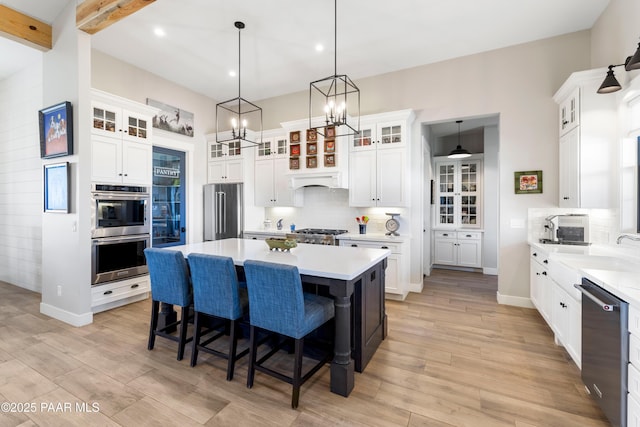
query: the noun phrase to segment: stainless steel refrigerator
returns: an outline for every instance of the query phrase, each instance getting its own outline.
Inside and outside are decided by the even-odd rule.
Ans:
[[[208,184],[204,186],[204,241],[219,240],[229,238],[238,238],[242,237],[243,227],[243,183],[235,184]]]

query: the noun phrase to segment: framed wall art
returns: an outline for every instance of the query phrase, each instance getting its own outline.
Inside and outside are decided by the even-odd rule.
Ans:
[[[152,125],[155,128],[192,137],[194,136],[194,114],[177,107],[172,106],[149,98],[147,98],[147,105],[161,109],[154,118],[153,116]]]
[[[44,212],[68,213],[70,210],[70,200],[69,195],[70,191],[70,179],[69,162],[49,164],[44,166]]]
[[[66,101],[41,110],[39,110],[39,126],[40,140],[41,158],[51,158],[69,155],[73,154],[73,119],[72,106],[70,102]]]
[[[530,171],[514,172],[514,186],[515,194],[534,194],[543,192],[542,170],[536,171]]]
[[[316,141],[317,139],[317,133],[316,129],[307,129],[306,134],[306,141],[311,142]]]
[[[291,131],[290,134],[290,143],[299,143],[300,141],[300,131]]]
[[[327,167],[334,167],[335,165],[335,155],[333,154],[325,154],[324,159],[324,166]]]

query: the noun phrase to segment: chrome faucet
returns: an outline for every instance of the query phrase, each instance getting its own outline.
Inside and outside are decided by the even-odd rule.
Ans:
[[[616,240],[616,244],[620,244],[623,239],[628,239],[634,241],[640,241],[640,236],[636,236],[623,234],[624,235],[620,235]]]

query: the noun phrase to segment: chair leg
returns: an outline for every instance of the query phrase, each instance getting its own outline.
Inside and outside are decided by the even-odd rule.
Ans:
[[[186,337],[188,324],[189,312],[189,308],[187,305],[186,307],[182,307],[181,314],[180,328],[179,335],[179,343],[177,360],[180,361],[183,359],[184,352],[186,344]]]
[[[254,326],[250,326],[250,340],[249,347],[250,345],[249,358],[249,362],[247,378],[247,387],[252,388],[254,380],[255,372],[255,366],[257,350],[257,344],[256,331]]]
[[[155,338],[155,332],[157,328],[158,319],[159,305],[159,301],[152,300],[152,304],[150,324],[150,329],[148,343],[148,350],[152,350],[154,348]]]
[[[238,339],[237,332],[237,324],[235,320],[230,320],[230,344],[228,356],[227,381],[231,381],[233,379],[235,362],[236,361],[237,339]]]
[[[192,352],[190,366],[192,367],[196,366],[197,362],[198,350],[198,346],[200,342],[200,337],[201,333],[200,328],[200,313],[195,310],[194,317],[194,330],[193,335]]]
[[[292,400],[291,404],[293,409],[296,409],[298,407],[300,388],[302,380],[302,362],[304,338],[295,339],[295,354],[294,369],[292,382],[293,388],[292,396]]]

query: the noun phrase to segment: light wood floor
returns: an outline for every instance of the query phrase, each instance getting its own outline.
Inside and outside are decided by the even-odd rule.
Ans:
[[[290,386],[257,372],[253,390],[246,389],[246,358],[239,363],[233,382],[225,382],[225,361],[202,353],[196,368],[189,367],[190,348],[181,362],[176,361],[176,344],[159,338],[154,351],[146,351],[150,302],[146,301],[95,315],[93,324],[78,329],[39,314],[40,295],[0,282],[0,401],[14,403],[13,412],[0,405],[0,426],[228,426],[353,426],[607,426],[601,412],[585,393],[578,370],[563,349],[554,345],[552,334],[536,311],[496,304],[496,277],[437,269],[425,282],[423,294],[411,294],[405,302],[386,301],[390,332],[363,374],[356,373],[356,387],[348,399],[328,392],[329,369],[324,367],[302,389],[299,409],[290,409]],[[98,412],[77,411],[83,403]],[[21,403],[36,411],[25,413]]]

